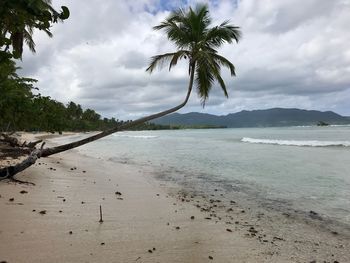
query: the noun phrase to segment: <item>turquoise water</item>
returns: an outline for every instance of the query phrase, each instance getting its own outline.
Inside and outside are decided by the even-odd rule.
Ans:
[[[279,209],[289,209],[307,212],[313,210],[329,218],[350,225],[350,126],[345,126],[339,127],[301,127],[279,128],[219,129],[193,130],[149,131],[125,132],[115,134],[92,144],[81,147],[80,151],[89,155],[101,157],[117,162],[151,166],[159,174],[163,174],[166,178],[189,184],[193,187],[210,190],[214,187],[221,186],[228,192],[242,193],[247,198],[271,206],[275,206]]]

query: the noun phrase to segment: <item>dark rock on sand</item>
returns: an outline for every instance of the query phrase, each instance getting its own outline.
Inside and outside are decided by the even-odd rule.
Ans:
[[[10,198],[9,201],[12,202],[14,201],[14,198]]]
[[[46,210],[43,210],[38,213],[43,215],[46,214]]]
[[[148,251],[149,253],[153,253],[153,252],[150,248]]]
[[[317,212],[310,210],[309,212],[309,216],[313,219],[320,220],[322,220],[322,218]]]
[[[211,260],[213,260],[213,257],[211,256],[207,257]]]
[[[191,216],[191,220],[194,220],[196,218],[193,216]]]
[[[250,227],[249,231],[248,229],[249,232],[254,234],[258,233],[257,229],[256,231],[254,227]]]
[[[29,193],[27,191],[23,190],[19,192],[22,194],[24,194]]]

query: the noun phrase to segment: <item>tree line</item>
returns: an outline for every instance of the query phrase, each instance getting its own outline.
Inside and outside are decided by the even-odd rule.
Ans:
[[[32,91],[37,90],[35,86],[36,80],[28,78],[19,77],[16,72],[17,68],[12,60],[8,60],[6,64],[2,62],[0,73],[0,131],[42,131],[51,132],[74,131],[95,131],[108,129],[130,122],[111,118],[104,118],[92,109],[83,109],[80,104],[70,102],[66,105],[47,96],[43,96]],[[132,128],[134,130],[143,130],[166,129],[171,127],[168,126],[145,123]]]

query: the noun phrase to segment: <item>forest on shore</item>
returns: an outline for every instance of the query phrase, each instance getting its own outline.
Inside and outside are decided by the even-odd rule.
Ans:
[[[99,131],[109,129],[125,123],[130,122],[111,118],[104,118],[93,109],[83,109],[81,105],[71,101],[67,104],[55,100],[48,96],[43,96],[35,90],[38,90],[34,85],[37,80],[19,77],[16,73],[16,69],[15,65],[12,61],[8,61],[7,68],[10,72],[10,76],[4,73],[4,66],[0,72],[0,113],[0,131],[25,131],[48,132],[79,131]],[[161,125],[150,123],[146,123],[133,127],[133,130],[146,130],[171,129],[170,125]]]

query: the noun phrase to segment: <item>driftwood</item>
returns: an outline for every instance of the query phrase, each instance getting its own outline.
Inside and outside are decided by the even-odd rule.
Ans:
[[[39,140],[32,142],[27,143],[25,142],[21,143],[18,139],[7,134],[2,133],[0,136],[2,137],[1,141],[6,144],[7,142],[11,147],[1,149],[4,154],[3,158],[7,154],[16,158],[25,155],[29,155],[22,162],[2,168],[0,168],[0,180],[9,179],[7,180],[13,181],[32,184],[33,183],[25,182],[21,181],[14,178],[14,175],[24,170],[34,164],[38,158],[40,158],[42,153],[45,142],[41,145],[40,149],[36,149],[35,146],[43,140]]]
[[[15,147],[20,147],[21,145],[18,139],[9,135],[5,133],[1,133],[0,136],[0,140],[5,143],[8,143],[10,146]],[[1,138],[2,137],[4,138]]]
[[[39,143],[43,141],[41,140],[39,140],[32,142],[27,143],[25,140],[22,144],[17,138],[11,136],[11,134],[1,133],[0,136],[0,141],[5,142],[3,143],[8,143],[10,146],[15,147],[29,148],[31,149],[35,148],[35,146]],[[1,138],[2,137],[4,138]]]

